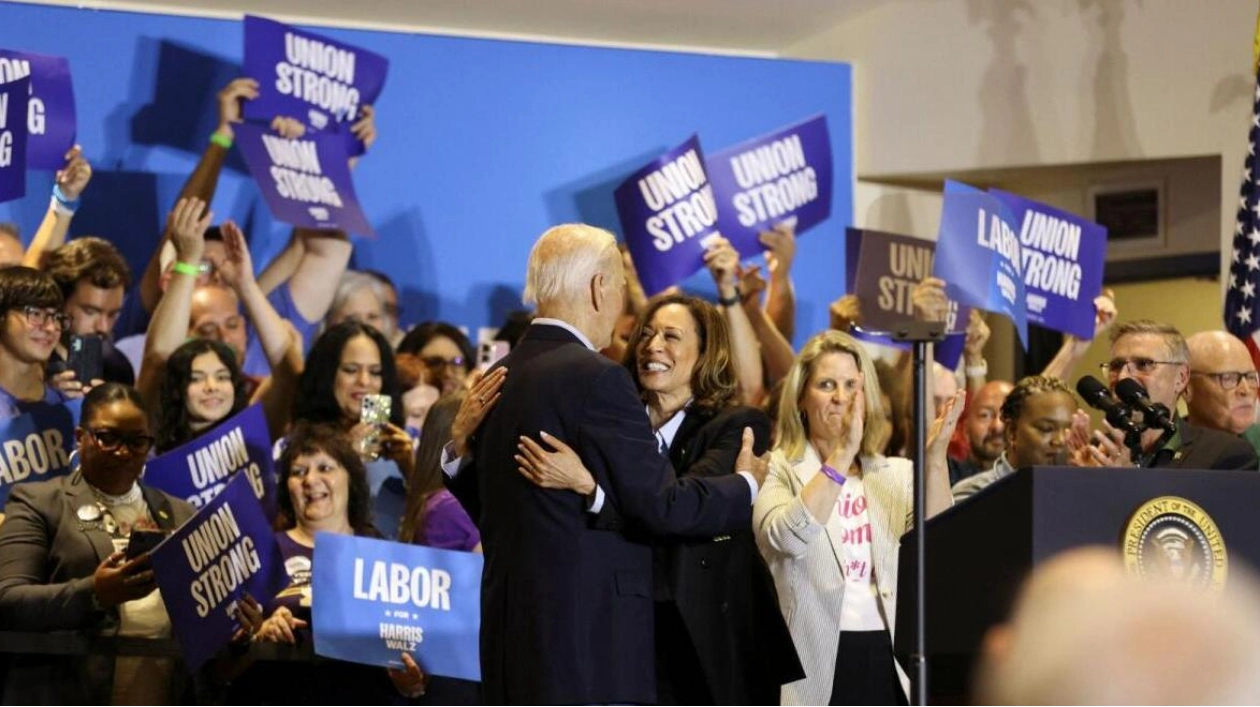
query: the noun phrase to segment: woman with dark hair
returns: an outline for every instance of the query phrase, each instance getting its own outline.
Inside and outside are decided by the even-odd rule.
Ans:
[[[165,373],[160,387],[157,410],[156,451],[160,454],[184,444],[221,421],[243,410],[249,403],[244,378],[231,348],[223,342],[205,339],[194,339],[179,347],[166,362]]]
[[[481,552],[480,534],[465,510],[445,487],[441,465],[443,446],[450,437],[450,429],[465,395],[458,393],[442,398],[430,408],[422,429],[413,475],[408,484],[406,511],[400,524],[399,540],[425,546],[456,550]]]
[[[135,388],[108,382],[93,389],[84,397],[79,425],[75,432],[81,465],[67,477],[15,485],[5,507],[8,516],[0,527],[0,623],[6,630],[38,632],[73,630],[148,638],[169,637],[171,627],[146,554],[130,560],[123,555],[134,529],[171,531],[194,514],[189,504],[140,482],[147,454],[154,443],[144,406]],[[118,657],[97,652],[88,656],[12,655],[3,693],[4,704],[170,704],[180,696],[173,686],[182,673],[168,658]]]
[[[778,605],[774,584],[748,530],[731,536],[698,541],[656,539],[655,566],[657,699],[662,704],[777,704],[780,686],[803,675]],[[756,451],[764,453],[769,445],[769,421],[761,411],[740,405],[727,319],[713,305],[694,297],[672,295],[651,300],[631,335],[624,363],[638,387],[663,454],[668,454],[678,474],[702,477],[734,473],[745,429],[753,430]],[[573,489],[589,488],[595,484],[575,453],[549,435],[544,440],[560,451],[550,452],[529,440],[518,459],[526,476],[540,485]],[[607,503],[600,516],[616,512]]]
[[[398,353],[407,353],[417,355],[429,370],[429,380],[441,388],[442,395],[448,395],[464,386],[475,364],[475,350],[467,336],[455,326],[445,322],[431,321],[418,324],[404,337],[398,347]]]
[[[275,534],[291,582],[267,606],[268,617],[254,634],[255,641],[293,643],[310,640],[312,562],[317,532],[368,537],[380,537],[373,525],[366,472],[359,455],[350,445],[343,430],[335,425],[297,423],[278,462],[277,502],[291,526]],[[257,668],[235,687],[235,694],[245,699],[267,703],[274,697],[293,704],[377,704],[394,695],[375,667],[337,661],[322,663],[272,664]],[[422,695],[427,678],[409,655],[403,656],[407,669],[387,671],[395,689],[404,696]]]
[[[374,523],[385,537],[394,539],[405,504],[405,480],[411,477],[414,464],[412,441],[402,426],[404,412],[395,362],[387,340],[376,328],[353,321],[346,321],[325,331],[312,347],[298,385],[298,394],[293,404],[293,419],[297,422],[325,423],[339,428],[366,463],[368,481],[374,512]],[[390,400],[389,422],[383,423],[361,421],[363,402],[366,396],[387,395]]]

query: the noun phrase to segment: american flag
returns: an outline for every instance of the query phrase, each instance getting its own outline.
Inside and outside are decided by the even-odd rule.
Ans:
[[[1253,111],[1249,133],[1249,147],[1242,174],[1239,202],[1233,239],[1229,282],[1225,297],[1224,316],[1226,328],[1245,342],[1256,365],[1260,369],[1260,312],[1257,307],[1257,293],[1260,288],[1260,176],[1257,172],[1256,156],[1257,144],[1260,140],[1260,73],[1253,97]]]

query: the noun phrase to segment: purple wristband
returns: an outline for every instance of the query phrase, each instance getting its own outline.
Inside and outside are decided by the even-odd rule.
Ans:
[[[824,463],[821,467],[821,470],[826,476],[839,485],[842,486],[846,483],[847,479],[845,476],[835,469]]]

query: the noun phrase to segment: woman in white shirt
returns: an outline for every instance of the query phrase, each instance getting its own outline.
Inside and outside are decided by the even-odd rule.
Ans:
[[[913,467],[908,459],[883,457],[878,446],[885,423],[877,378],[870,358],[858,342],[846,333],[830,330],[813,337],[801,350],[784,382],[776,423],[778,444],[771,458],[770,472],[754,506],[754,526],[759,547],[774,576],[781,605],[807,677],[783,687],[782,704],[906,704],[908,680],[892,656],[891,642],[895,619],[899,538],[911,527],[913,500]],[[951,505],[945,450],[963,405],[958,395],[946,403],[929,436],[926,510],[929,518]]]

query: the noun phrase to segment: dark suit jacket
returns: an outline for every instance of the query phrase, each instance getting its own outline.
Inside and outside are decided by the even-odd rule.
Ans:
[[[673,675],[672,681],[704,680],[715,705],[778,704],[781,685],[805,677],[787,626],[782,616],[773,579],[757,548],[750,526],[716,538],[659,542],[656,552],[657,581],[675,604],[703,669],[704,675]],[[733,474],[742,442],[743,428],[752,427],[755,437],[754,452],[764,454],[770,442],[770,421],[762,411],[747,407],[734,407],[719,412],[697,409],[688,411],[670,446],[670,460],[683,477],[708,478]],[[660,645],[658,636],[657,654],[668,655],[672,647]]]
[[[96,610],[93,600],[93,575],[100,563],[115,551],[109,534],[97,525],[82,522],[76,509],[96,501],[79,471],[47,481],[15,485],[4,508],[5,518],[0,528],[0,629],[12,631],[42,631],[79,630],[93,632],[117,630],[117,610]],[[70,657],[14,656],[4,685],[4,703],[63,704],[106,704],[110,703],[114,664],[108,656]],[[190,504],[142,484],[142,490],[155,523],[169,531],[190,518],[194,512]]]
[[[740,477],[676,480],[668,461],[661,454],[628,371],[581,344],[571,333],[559,327],[534,324],[502,363],[509,371],[501,398],[473,440],[474,465],[459,474],[452,489],[470,511],[476,506],[464,500],[474,493],[480,500],[480,519],[485,557],[482,594],[481,662],[486,704],[650,703],[654,701],[652,563],[651,545],[628,537],[622,529],[600,529],[585,499],[572,492],[537,488],[519,473],[514,459],[521,434],[538,439],[542,429],[573,446],[617,512],[658,535],[712,536],[751,525],[751,507],[748,483]]]
[[[1238,436],[1222,431],[1193,425],[1179,417],[1177,423],[1182,446],[1177,451],[1161,450],[1155,454],[1151,467],[1166,468],[1232,470],[1257,470],[1260,466],[1255,450],[1250,443]]]

